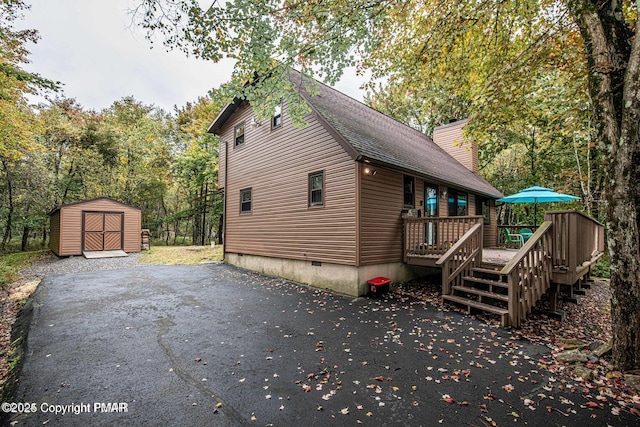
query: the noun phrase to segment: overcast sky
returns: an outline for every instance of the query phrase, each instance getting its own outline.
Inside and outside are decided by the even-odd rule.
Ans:
[[[181,51],[166,52],[159,40],[152,49],[142,29],[130,27],[130,17],[126,11],[137,2],[133,0],[26,0],[32,7],[25,14],[25,19],[15,25],[19,28],[33,28],[39,31],[41,39],[37,44],[29,46],[31,63],[24,67],[29,71],[36,72],[49,79],[63,83],[64,96],[76,99],[84,108],[98,110],[108,107],[115,101],[129,95],[146,104],[153,104],[171,112],[176,104],[179,108],[189,101],[194,101],[230,78],[232,65],[229,61],[216,64],[186,57]],[[336,88],[361,101],[362,97],[358,88],[362,81],[348,74]]]

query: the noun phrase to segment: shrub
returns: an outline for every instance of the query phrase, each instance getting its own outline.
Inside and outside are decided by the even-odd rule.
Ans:
[[[596,265],[594,265],[591,271],[591,276],[601,278],[606,278],[606,279],[610,278],[610,260],[608,254],[605,253],[603,257],[599,261]]]
[[[0,256],[0,285],[5,285],[11,283],[16,280],[18,274],[21,269],[40,261],[51,252],[48,250],[36,250],[38,251],[16,252],[7,254]]]

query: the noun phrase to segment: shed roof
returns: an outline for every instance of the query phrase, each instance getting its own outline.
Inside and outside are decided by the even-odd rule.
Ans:
[[[493,198],[499,198],[504,195],[480,176],[472,172],[441,148],[428,136],[320,82],[311,83],[318,94],[311,95],[305,89],[307,78],[297,71],[291,71],[290,78],[301,87],[301,94],[323,124],[354,159],[384,165],[406,172],[433,179],[446,184],[468,190]],[[209,132],[217,133],[241,103],[237,98],[233,103],[227,105],[209,127]]]
[[[114,203],[128,208],[135,209],[141,211],[141,209],[137,207],[127,204],[105,196],[98,197],[74,202],[72,202],[67,204],[59,205],[52,209],[48,214],[50,216],[56,212],[64,208],[75,205],[101,200],[107,200]]]

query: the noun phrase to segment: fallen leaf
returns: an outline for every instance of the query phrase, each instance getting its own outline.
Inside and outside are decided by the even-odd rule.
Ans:
[[[453,404],[455,401],[450,395],[446,394],[445,393],[442,397],[444,401],[450,404]]]

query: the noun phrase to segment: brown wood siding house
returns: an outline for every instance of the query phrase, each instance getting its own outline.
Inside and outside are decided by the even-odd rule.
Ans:
[[[427,136],[323,84],[318,84],[319,94],[311,96],[301,91],[313,111],[305,117],[308,126],[301,129],[293,126],[284,103],[278,127],[267,121],[259,124],[250,105],[238,99],[226,106],[209,127],[209,132],[220,135],[219,186],[224,189],[224,249],[226,262],[246,268],[353,295],[362,295],[366,290],[366,281],[377,276],[387,276],[396,281],[411,278],[416,272],[403,263],[402,212],[411,209],[426,213],[425,186],[436,190],[438,215],[448,216],[447,192],[466,195],[466,212],[475,216],[476,198],[487,201],[492,219],[487,229],[495,227],[495,199],[503,196],[500,192],[437,145]],[[403,190],[406,180],[413,182],[413,193],[410,205]],[[301,75],[292,71],[291,78],[300,83]]]
[[[141,251],[141,209],[104,197],[88,200],[75,202],[57,207],[49,213],[50,221],[50,248],[57,256],[69,256],[82,255],[84,251],[122,250],[128,253]]]

